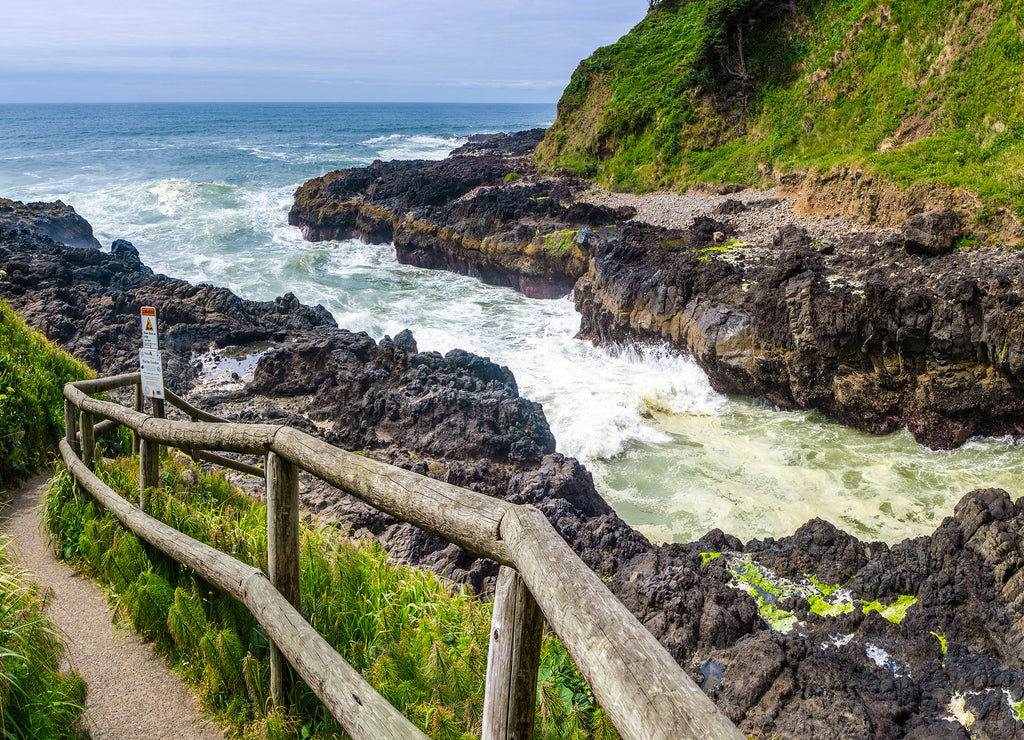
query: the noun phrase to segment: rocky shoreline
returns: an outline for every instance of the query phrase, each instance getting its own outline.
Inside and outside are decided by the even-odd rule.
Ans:
[[[539,132],[525,132],[485,143],[467,145],[442,162],[376,162],[368,168],[335,171],[299,187],[288,219],[311,239],[361,238],[381,242],[393,241],[399,261],[468,274],[542,298],[573,293],[581,319],[580,337],[606,344],[663,341],[694,357],[718,391],[762,398],[783,409],[815,409],[844,424],[878,434],[906,426],[918,442],[934,449],[955,448],[972,436],[1024,436],[1024,257],[1020,251],[978,245],[960,230],[960,213],[948,208],[911,217],[899,229],[862,227],[845,218],[823,218],[793,213],[794,202],[767,191],[627,196],[605,193],[580,180],[537,171],[530,154]]]
[[[216,385],[200,383],[190,399],[234,420],[279,420],[388,462],[517,503],[532,503],[745,732],[760,736],[842,738],[1024,737],[1024,619],[1024,498],[1014,503],[1003,490],[968,493],[933,535],[893,545],[863,542],[821,520],[812,520],[789,537],[744,543],[716,529],[695,543],[654,546],[615,515],[594,488],[590,474],[575,460],[558,455],[541,407],[521,397],[509,370],[463,351],[421,354],[409,332],[379,341],[337,328],[326,310],[303,306],[291,295],[268,302],[246,301],[224,290],[152,274],[129,243],[116,241],[110,252],[68,246],[0,216],[0,295],[29,322],[105,374],[135,369],[138,307],[157,305],[169,353],[167,381],[182,393],[204,379],[229,349],[252,360],[250,370]],[[305,510],[358,535],[374,535],[397,556],[432,568],[486,592],[495,566],[323,487],[307,485],[302,491]],[[655,226],[615,225],[619,207],[597,204],[576,222],[553,209],[545,222],[576,232],[571,250],[599,280],[594,264],[642,266],[664,258],[663,274],[676,263],[678,247],[642,250]],[[694,248],[685,252],[728,291],[744,293],[735,265],[716,259],[700,262]],[[808,271],[808,262],[852,253],[839,245],[832,254],[806,246],[782,248],[806,269],[778,281],[780,285]],[[715,231],[730,227],[725,219],[675,233],[692,244],[715,245]],[[536,210],[534,197],[512,192],[513,202]]]

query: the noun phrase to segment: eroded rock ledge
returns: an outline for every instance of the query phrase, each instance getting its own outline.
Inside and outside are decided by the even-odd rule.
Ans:
[[[762,398],[782,408],[816,409],[845,424],[876,434],[906,426],[920,443],[933,448],[955,448],[974,435],[1024,435],[1024,253],[996,247],[959,248],[959,213],[950,209],[913,216],[900,230],[851,227],[807,231],[807,216],[794,216],[790,204],[777,198],[712,198],[677,230],[639,221],[634,208],[591,196],[587,183],[537,172],[530,157],[535,131],[459,149],[442,162],[392,162],[333,172],[304,184],[297,192],[290,218],[310,238],[360,238],[380,242],[393,241],[400,261],[471,274],[540,297],[562,295],[572,286],[581,320],[580,336],[601,343],[664,341],[694,357],[718,390]],[[766,218],[750,218],[754,211],[771,214]]]
[[[138,306],[158,305],[169,354],[183,357],[168,364],[167,378],[181,392],[210,373],[199,358],[210,346],[236,345],[258,359],[253,374],[202,392],[192,399],[235,420],[280,420],[403,467],[514,502],[534,504],[543,511],[570,544],[747,734],[788,738],[1020,738],[1024,732],[1024,604],[1024,504],[995,489],[967,494],[933,535],[890,545],[863,542],[823,521],[811,520],[790,537],[744,543],[716,529],[695,543],[654,546],[618,518],[594,488],[590,474],[576,461],[552,452],[554,443],[540,407],[520,397],[510,371],[466,352],[420,353],[408,331],[381,341],[338,329],[323,309],[304,307],[291,295],[269,302],[245,301],[223,289],[189,284],[151,273],[128,242],[117,241],[110,252],[63,247],[47,237],[0,228],[0,296],[54,340],[80,352],[103,374],[131,370],[136,360]],[[302,482],[305,510],[356,534],[375,536],[397,555],[485,589],[496,566],[378,513],[331,488]]]

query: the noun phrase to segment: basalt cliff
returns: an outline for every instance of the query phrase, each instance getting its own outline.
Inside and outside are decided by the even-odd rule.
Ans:
[[[152,274],[129,243],[116,241],[110,251],[68,247],[24,228],[7,229],[0,220],[0,294],[30,322],[107,374],[134,369],[134,334],[140,305],[157,305],[168,344],[168,382],[195,402],[235,420],[280,420],[385,461],[517,503],[532,503],[547,515],[559,532],[744,731],[761,736],[841,738],[1024,737],[1024,547],[1024,504],[995,489],[968,494],[933,535],[891,546],[861,541],[821,520],[812,520],[789,537],[744,543],[717,530],[690,544],[653,545],[619,519],[595,490],[589,473],[575,460],[558,455],[541,407],[521,397],[509,370],[458,349],[445,355],[420,351],[409,331],[379,341],[338,328],[324,309],[305,307],[289,295],[270,302],[245,301],[227,291]],[[302,496],[306,512],[358,535],[376,537],[396,555],[487,591],[496,566],[384,515],[332,489],[305,481]],[[253,359],[250,369],[211,384],[219,362],[229,353]]]
[[[973,435],[1024,435],[1024,252],[992,246],[956,247],[963,234],[962,214],[948,208],[911,216],[897,230],[860,226],[844,220],[809,218],[792,213],[793,201],[752,190],[692,197],[685,220],[668,227],[637,215],[636,207],[593,195],[592,186],[576,178],[537,171],[527,147],[537,136],[528,133],[464,147],[441,162],[377,162],[367,168],[337,171],[307,182],[297,190],[289,220],[312,239],[360,238],[394,243],[399,261],[470,274],[539,297],[563,295],[572,289],[581,320],[580,336],[599,343],[664,342],[694,357],[717,390],[762,398],[781,408],[816,409],[844,424],[881,434],[906,426],[920,443],[933,448],[954,448]]]

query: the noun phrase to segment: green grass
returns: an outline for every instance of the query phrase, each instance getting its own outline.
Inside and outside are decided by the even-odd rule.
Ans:
[[[90,371],[80,362],[63,352],[39,333],[28,328],[4,301],[0,300],[0,486],[12,484],[39,468],[51,456],[64,430],[62,387],[66,382],[90,377]]]
[[[556,231],[545,235],[543,247],[544,251],[559,256],[565,256],[571,253],[576,243],[578,230],[565,230],[561,231]]]
[[[66,674],[59,671],[63,648],[58,639],[55,628],[44,613],[46,598],[37,585],[26,580],[14,570],[7,553],[8,539],[0,537],[0,687],[0,726],[4,738],[37,738],[72,739],[89,737],[79,721],[86,690],[85,682],[75,674]]]
[[[767,184],[763,164],[775,172],[856,169],[902,186],[921,185],[969,189],[981,199],[984,211],[1005,206],[1024,217],[1024,212],[1024,52],[1024,5],[1006,0],[798,0],[796,19],[781,4],[741,0],[664,0],[624,37],[582,61],[560,99],[557,119],[538,151],[541,163],[592,177],[614,189],[640,191],[664,187],[683,187],[694,182]],[[736,67],[736,20],[743,19],[747,80],[728,73]]]
[[[442,740],[480,737],[491,605],[430,573],[392,563],[378,544],[344,542],[331,530],[302,526],[302,611],[305,618],[385,697],[431,737]],[[300,684],[290,696],[292,710],[284,713],[268,710],[268,637],[243,606],[193,577],[177,564],[140,542],[82,492],[65,469],[56,474],[46,499],[44,521],[54,537],[55,549],[106,584],[120,613],[153,642],[236,737],[342,737],[341,730],[311,692]],[[152,494],[151,514],[195,538],[266,570],[266,511],[264,505],[232,489],[221,474],[207,475],[175,456],[163,459],[163,486]],[[618,737],[556,638],[548,634],[543,645],[536,736],[545,740],[603,740]],[[137,457],[104,462],[97,472],[111,487],[130,498],[137,492]]]

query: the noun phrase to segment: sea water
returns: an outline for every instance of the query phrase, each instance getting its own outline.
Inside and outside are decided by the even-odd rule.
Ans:
[[[594,474],[598,488],[623,518],[657,541],[689,541],[716,526],[742,538],[786,535],[811,517],[823,517],[865,539],[897,540],[931,532],[965,492],[980,487],[1004,487],[1017,498],[1024,475],[1024,447],[1007,440],[978,439],[953,452],[933,452],[918,446],[904,430],[881,438],[847,429],[810,412],[782,412],[760,402],[717,394],[693,361],[659,346],[607,351],[573,338],[580,324],[570,299],[537,300],[469,278],[397,264],[392,247],[352,241],[309,243],[286,221],[295,188],[306,180],[337,168],[367,165],[375,159],[440,159],[470,135],[551,125],[555,106],[402,104],[224,105],[0,105],[0,196],[27,201],[62,199],[90,221],[104,246],[119,237],[130,240],[153,269],[185,280],[225,286],[245,297],[264,301],[292,290],[304,303],[325,305],[343,327],[379,338],[411,328],[421,350],[468,349],[513,369],[522,395],[542,403],[561,452],[580,458]]]

